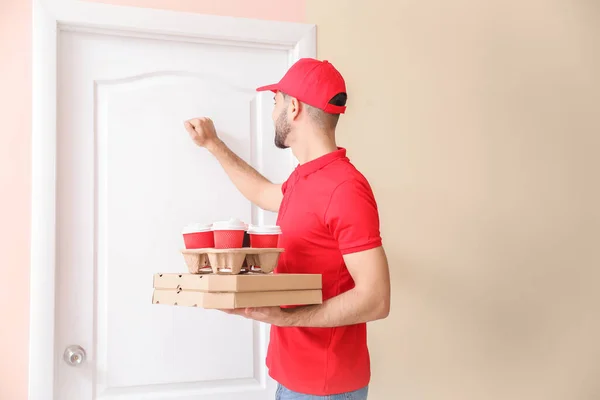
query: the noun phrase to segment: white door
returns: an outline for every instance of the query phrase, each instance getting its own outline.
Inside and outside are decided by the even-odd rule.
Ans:
[[[187,271],[179,249],[184,245],[180,233],[185,224],[237,217],[249,223],[274,222],[276,215],[256,210],[236,190],[211,154],[193,145],[183,127],[184,120],[198,116],[211,116],[227,145],[271,179],[281,182],[288,177],[294,165],[292,155],[273,146],[272,94],[255,92],[255,87],[277,81],[290,65],[289,53],[284,50],[161,40],[71,31],[59,33],[58,71],[57,242],[56,400],[121,399],[255,400],[274,398],[274,382],[268,379],[265,363],[269,327],[217,311],[151,305],[153,273]],[[87,360],[76,368],[63,361],[63,351],[70,345],[79,345],[87,352]]]

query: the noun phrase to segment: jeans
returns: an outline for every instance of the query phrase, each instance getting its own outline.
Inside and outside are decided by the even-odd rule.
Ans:
[[[356,391],[339,394],[323,396],[317,396],[298,393],[292,391],[279,384],[277,389],[276,396],[276,400],[366,400],[368,392],[368,386]]]

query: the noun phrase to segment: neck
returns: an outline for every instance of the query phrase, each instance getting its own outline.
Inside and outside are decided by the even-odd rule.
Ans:
[[[304,164],[332,152],[338,150],[335,140],[333,135],[322,134],[317,136],[317,138],[313,137],[308,138],[305,142],[297,143],[293,146],[291,146],[293,154],[298,160],[300,164]]]

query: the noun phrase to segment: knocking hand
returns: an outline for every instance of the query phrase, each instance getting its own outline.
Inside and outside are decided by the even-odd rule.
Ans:
[[[196,118],[186,121],[185,121],[184,125],[191,138],[198,146],[207,148],[215,144],[218,140],[214,125],[211,119],[206,117],[202,117],[200,118]]]

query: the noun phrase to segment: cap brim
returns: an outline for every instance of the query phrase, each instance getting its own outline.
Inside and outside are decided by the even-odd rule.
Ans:
[[[270,84],[272,85],[263,86],[256,89],[256,91],[271,91],[275,93],[278,91],[278,84]]]

